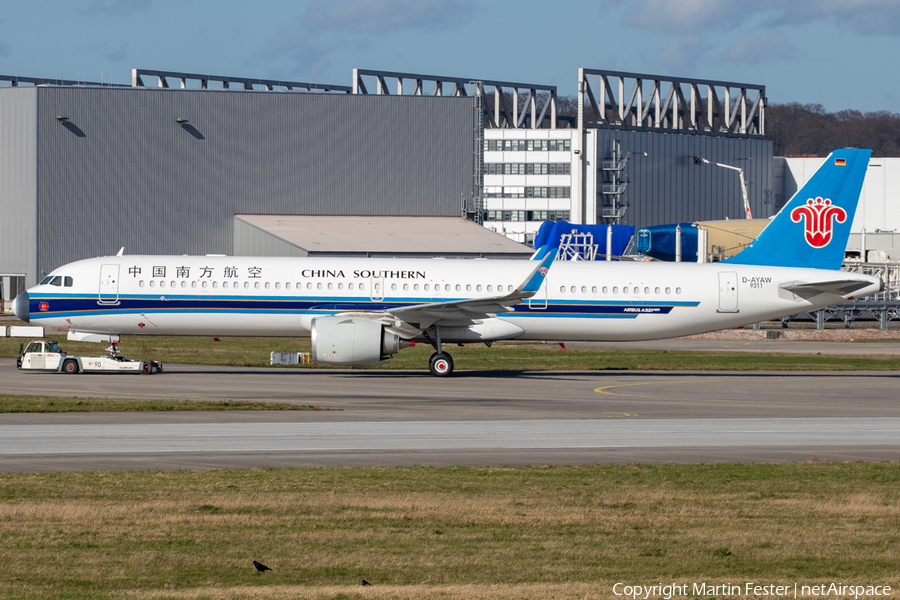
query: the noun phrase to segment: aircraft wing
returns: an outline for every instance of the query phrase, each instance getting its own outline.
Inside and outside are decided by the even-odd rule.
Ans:
[[[442,321],[458,322],[484,318],[493,314],[513,311],[512,306],[535,295],[541,286],[557,253],[557,249],[553,249],[539,260],[534,260],[535,266],[522,283],[513,291],[505,295],[499,296],[414,305],[391,310],[390,314],[396,318],[411,323],[417,323],[422,330],[435,324],[440,325]]]
[[[781,285],[781,288],[801,297],[808,298],[824,293],[833,294],[839,296],[848,296],[859,290],[872,285],[869,281],[851,280],[835,280],[823,282],[811,283],[793,282]]]

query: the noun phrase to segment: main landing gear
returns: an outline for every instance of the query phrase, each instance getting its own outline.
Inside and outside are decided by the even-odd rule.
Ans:
[[[436,351],[430,358],[429,363],[429,370],[432,375],[438,377],[447,377],[451,375],[454,369],[454,365],[452,357],[448,354],[443,352],[442,348],[439,328],[436,325],[431,328],[432,333],[424,332],[426,338],[432,345]]]

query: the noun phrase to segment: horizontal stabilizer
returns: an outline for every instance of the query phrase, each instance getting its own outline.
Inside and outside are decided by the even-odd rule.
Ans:
[[[781,288],[801,297],[808,298],[821,294],[831,294],[839,296],[848,296],[859,290],[870,286],[871,282],[856,280],[834,280],[832,281],[812,283],[793,282],[781,285]]]

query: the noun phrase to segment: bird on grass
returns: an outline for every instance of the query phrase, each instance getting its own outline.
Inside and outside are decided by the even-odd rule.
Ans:
[[[361,585],[364,586],[371,586],[374,584],[372,584],[365,579],[362,579]]]
[[[255,567],[258,572],[270,571],[273,570],[269,567],[255,560],[253,562],[253,566]]]

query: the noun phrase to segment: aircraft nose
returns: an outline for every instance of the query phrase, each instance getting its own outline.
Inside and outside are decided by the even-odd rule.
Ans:
[[[30,299],[27,291],[22,291],[15,299],[13,303],[13,309],[14,313],[21,321],[28,322],[30,321],[30,316],[29,307]]]

